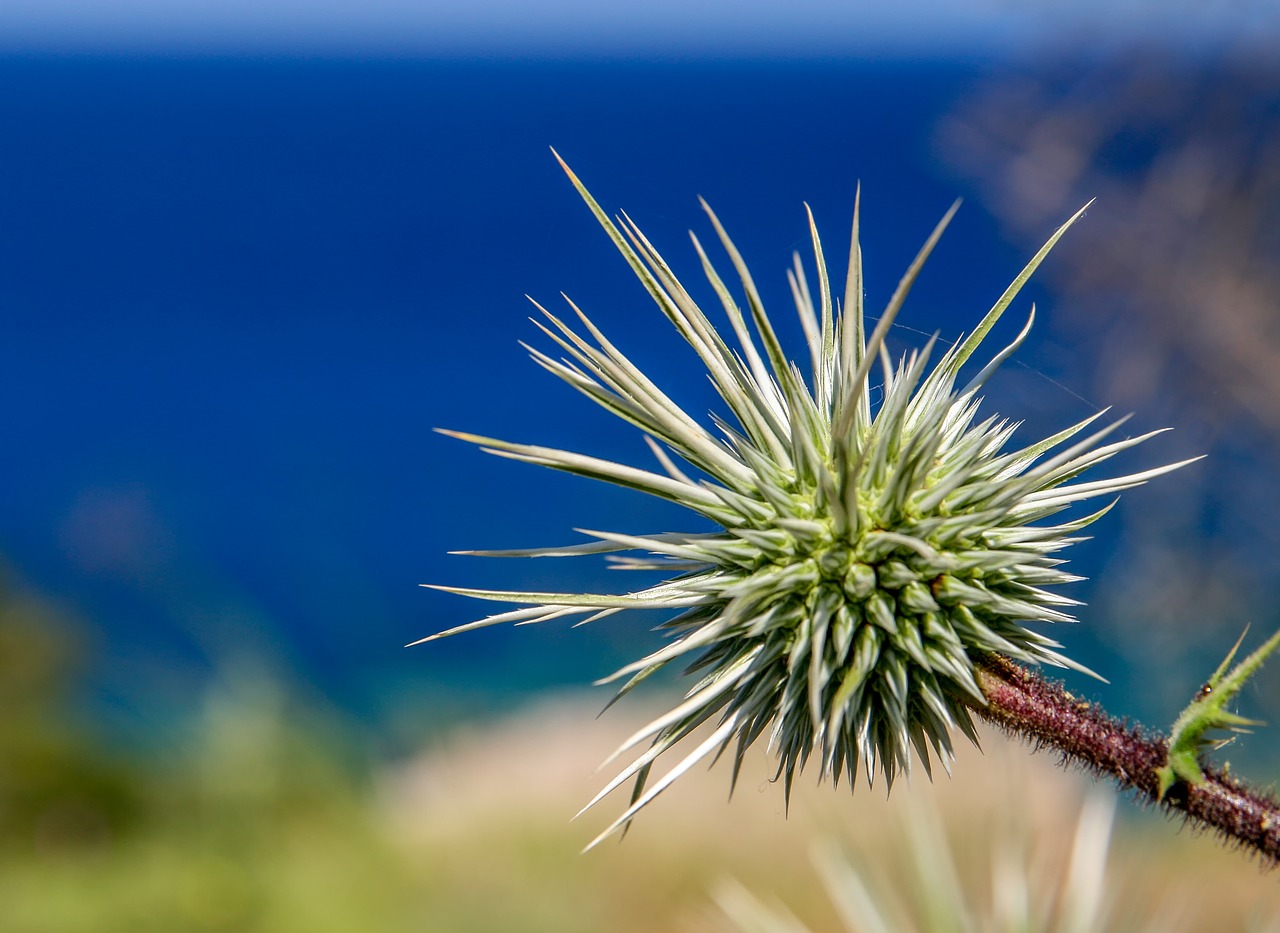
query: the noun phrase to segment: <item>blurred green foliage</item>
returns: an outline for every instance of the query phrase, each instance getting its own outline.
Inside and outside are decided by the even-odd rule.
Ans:
[[[375,930],[424,929],[411,908],[412,888],[405,864],[371,818],[368,784],[338,732],[319,715],[297,708],[270,678],[249,668],[228,670],[207,696],[201,716],[186,726],[176,748],[138,760],[119,754],[88,725],[77,725],[72,705],[80,654],[74,629],[45,608],[6,589],[0,592],[0,883],[0,929],[24,933],[86,931],[264,930]]]
[[[63,852],[90,851],[138,829],[145,809],[145,792],[137,774],[96,743],[92,730],[75,727],[68,706],[69,694],[80,657],[71,629],[47,608],[0,585],[0,707],[4,712],[0,719],[0,852],[5,858],[56,857]]]

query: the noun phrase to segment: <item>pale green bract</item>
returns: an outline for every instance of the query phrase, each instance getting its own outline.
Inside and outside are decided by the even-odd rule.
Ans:
[[[1165,764],[1157,769],[1157,800],[1162,800],[1176,782],[1181,781],[1190,786],[1200,785],[1205,779],[1200,762],[1202,751],[1229,743],[1230,739],[1210,739],[1205,736],[1209,731],[1222,730],[1248,734],[1251,730],[1247,727],[1262,725],[1261,721],[1248,719],[1226,709],[1226,705],[1234,698],[1270,655],[1280,647],[1280,632],[1275,633],[1262,645],[1228,672],[1228,668],[1247,634],[1247,627],[1221,664],[1175,721],[1171,730]]]
[[[612,222],[566,165],[573,184],[665,316],[699,356],[734,421],[716,418],[713,432],[682,410],[571,303],[582,333],[539,306],[549,324],[539,326],[569,357],[560,361],[531,348],[535,361],[645,434],[661,473],[570,452],[445,431],[499,455],[617,484],[680,504],[719,526],[718,532],[634,534],[588,531],[594,542],[569,547],[465,553],[533,557],[640,551],[625,566],[674,571],[670,580],[623,596],[440,588],[453,593],[528,606],[430,636],[436,638],[504,622],[531,623],[584,614],[592,621],[631,608],[677,611],[664,625],[672,640],[607,679],[626,678],[618,697],[670,662],[685,662],[700,678],[679,705],[626,740],[615,756],[648,742],[648,746],[587,807],[634,778],[632,802],[595,842],[626,826],[636,813],[700,759],[733,749],[735,781],[746,749],[766,734],[788,792],[795,774],[816,754],[823,777],[882,772],[888,782],[911,765],[913,748],[928,771],[931,752],[950,767],[952,727],[975,739],[969,707],[986,704],[973,673],[973,658],[992,652],[1025,662],[1081,668],[1025,623],[1072,621],[1065,610],[1078,603],[1045,588],[1075,580],[1054,555],[1111,507],[1058,524],[1041,523],[1075,503],[1128,489],[1181,464],[1098,481],[1073,482],[1082,472],[1153,435],[1102,443],[1119,421],[1066,446],[1103,412],[1029,447],[1005,451],[1017,425],[994,417],[978,421],[978,389],[1025,338],[1031,325],[957,390],[959,372],[1076,214],[1053,235],[970,334],[926,369],[935,341],[893,365],[882,342],[921,267],[955,211],[953,205],[917,255],[870,336],[865,336],[857,204],[842,314],[834,308],[826,260],[810,213],[818,290],[812,291],[798,255],[789,279],[812,360],[809,380],[785,356],[746,265],[713,212],[703,203],[747,298],[745,315],[694,236],[704,272],[723,306],[737,347],[716,329],[642,233],[625,215]],[[655,760],[704,726],[690,752],[663,777],[648,782]],[[872,370],[879,370],[879,404],[873,403]],[[669,451],[695,470],[686,474]]]

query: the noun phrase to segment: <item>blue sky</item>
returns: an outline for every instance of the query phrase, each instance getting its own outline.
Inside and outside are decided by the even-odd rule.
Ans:
[[[1082,46],[1140,40],[1192,45],[1219,42],[1238,36],[1275,36],[1279,17],[1273,0],[1045,0],[1030,4],[1004,0],[904,0],[888,3],[859,0],[793,0],[784,6],[773,0],[648,0],[644,3],[611,4],[592,0],[481,0],[469,3],[444,0],[6,0],[0,7],[0,48],[38,50],[291,53],[420,54],[460,56],[551,54],[606,56],[622,54],[732,55],[980,53],[1076,38]]]

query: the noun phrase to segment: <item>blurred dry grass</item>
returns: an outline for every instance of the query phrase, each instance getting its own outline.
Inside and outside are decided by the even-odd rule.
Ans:
[[[832,840],[861,868],[897,898],[911,896],[914,867],[903,818],[910,813],[937,814],[950,841],[969,901],[984,904],[991,900],[993,860],[1017,851],[1032,883],[1052,886],[1063,873],[1089,779],[1061,770],[1049,754],[1034,754],[997,734],[984,737],[984,751],[962,748],[952,777],[929,782],[921,774],[895,788],[887,800],[882,787],[834,790],[801,783],[785,816],[781,786],[772,784],[765,756],[754,754],[732,802],[726,803],[728,768],[686,775],[640,818],[623,843],[577,854],[623,800],[607,801],[574,824],[567,820],[603,783],[594,768],[631,725],[613,712],[597,721],[591,701],[565,700],[536,706],[493,728],[465,733],[387,777],[381,803],[386,827],[431,887],[441,930],[730,930],[709,894],[729,876],[762,900],[778,899],[814,930],[840,929],[809,857],[816,842]],[[1246,858],[1149,813],[1134,812],[1121,820],[1105,879],[1113,930],[1136,929],[1139,919],[1167,918],[1160,929],[1219,930],[1269,929],[1261,921],[1280,923],[1280,875],[1258,871]]]

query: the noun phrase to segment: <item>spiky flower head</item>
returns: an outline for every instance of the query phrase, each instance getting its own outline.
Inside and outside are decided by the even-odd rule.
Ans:
[[[808,215],[818,282],[814,292],[798,256],[788,278],[808,344],[810,377],[786,357],[746,265],[713,212],[702,204],[741,282],[746,313],[693,237],[702,268],[728,319],[736,347],[714,326],[649,241],[625,214],[613,222],[565,165],[575,187],[669,322],[697,353],[733,420],[715,417],[711,430],[681,409],[571,302],[580,330],[538,306],[547,321],[538,325],[568,356],[559,360],[531,348],[539,364],[606,409],[644,431],[661,473],[576,453],[452,432],[494,454],[628,487],[683,506],[719,526],[716,532],[643,534],[584,531],[594,541],[566,547],[464,553],[532,557],[644,552],[644,556],[615,558],[626,567],[674,572],[669,580],[622,596],[441,588],[467,596],[526,605],[430,637],[507,622],[533,623],[586,614],[590,622],[628,609],[669,610],[668,642],[605,680],[624,680],[618,697],[669,664],[682,663],[699,678],[680,704],[630,737],[615,754],[649,744],[588,806],[634,778],[632,802],[599,839],[627,825],[637,812],[700,759],[732,749],[735,780],[746,749],[766,735],[787,788],[812,755],[819,757],[822,776],[855,778],[858,766],[889,781],[912,764],[912,749],[928,771],[931,753],[949,768],[952,727],[975,739],[969,708],[986,704],[974,675],[974,660],[986,654],[1080,669],[1029,623],[1068,622],[1074,601],[1045,588],[1079,579],[1063,571],[1056,554],[1110,507],[1065,521],[1045,522],[1073,504],[1130,488],[1178,465],[1091,482],[1075,481],[1084,471],[1152,435],[1103,443],[1118,421],[1073,443],[1103,412],[1033,445],[1006,450],[1017,425],[995,417],[978,420],[978,390],[1027,335],[1030,325],[965,383],[957,382],[964,367],[1039,263],[1079,213],[1053,235],[970,334],[928,367],[937,339],[893,364],[883,340],[922,265],[956,209],[945,215],[914,260],[870,336],[865,335],[857,203],[843,304],[836,310],[819,233]],[[648,782],[654,761],[708,723],[711,729],[663,778]]]

